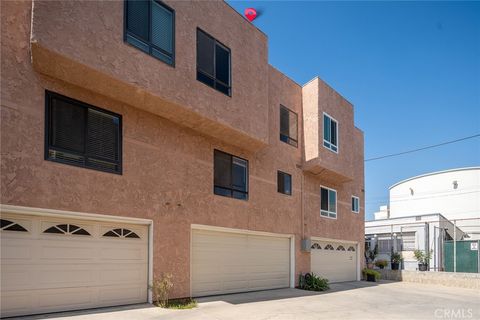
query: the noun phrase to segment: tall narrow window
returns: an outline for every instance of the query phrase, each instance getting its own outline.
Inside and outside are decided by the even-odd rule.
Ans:
[[[150,55],[155,57],[170,65],[174,65],[174,26],[175,12],[163,3],[156,0],[125,0],[125,14],[126,18],[125,25],[125,41]]]
[[[238,199],[247,200],[248,198],[248,161],[232,155],[223,152],[215,149],[214,154],[214,194]]]
[[[298,147],[298,118],[297,114],[280,104],[280,140],[293,146]]]
[[[201,30],[197,28],[197,80],[231,97],[231,58],[230,49],[225,46],[209,35]]]
[[[333,218],[337,219],[337,194],[336,190],[323,187],[321,187],[321,215],[326,217]]]
[[[121,157],[121,116],[116,114],[46,90],[46,134],[45,159],[52,161],[104,171],[122,174]]]
[[[323,121],[324,127],[324,136],[323,143],[324,147],[325,147],[335,152],[338,152],[338,122],[326,114],[324,113]]]
[[[359,198],[355,196],[352,196],[352,212],[359,213]]]
[[[277,191],[284,194],[291,195],[292,193],[292,179],[291,175],[280,171],[277,171]]]

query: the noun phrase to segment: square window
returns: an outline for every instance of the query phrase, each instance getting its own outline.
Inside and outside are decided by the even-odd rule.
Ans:
[[[121,116],[116,114],[46,90],[46,123],[45,132],[46,136],[45,153],[45,160],[64,163],[93,169],[121,174],[122,170],[121,138]]]
[[[331,150],[337,153],[338,151],[338,124],[336,120],[324,113],[323,118],[323,144],[326,148]]]
[[[277,171],[277,192],[282,193],[287,195],[291,195],[292,193],[292,179],[291,175],[280,171]]]
[[[282,105],[280,105],[280,140],[293,146],[298,147],[298,117],[296,113],[290,110]]]
[[[152,56],[170,65],[174,65],[175,32],[174,27],[175,14],[174,10],[157,0],[125,0],[125,41]]]
[[[214,150],[214,194],[244,200],[248,200],[248,161],[244,159],[234,156],[218,150]]]
[[[321,187],[321,208],[320,212],[321,216],[337,219],[337,194],[336,190],[324,187]]]
[[[231,56],[230,49],[225,46],[209,35],[201,30],[197,28],[197,80],[211,87],[224,94],[231,96]]]

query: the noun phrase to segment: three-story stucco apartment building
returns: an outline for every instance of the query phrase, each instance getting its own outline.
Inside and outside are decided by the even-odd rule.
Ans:
[[[50,312],[151,301],[148,284],[163,273],[173,274],[173,297],[199,296],[296,286],[299,274],[313,271],[333,282],[358,280],[364,241],[364,194],[363,133],[354,126],[353,106],[318,77],[301,86],[268,64],[267,37],[224,2],[196,1],[2,1],[1,6],[1,212],[1,316]]]

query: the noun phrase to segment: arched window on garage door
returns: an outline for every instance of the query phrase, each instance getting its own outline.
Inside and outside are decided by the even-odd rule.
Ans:
[[[345,251],[345,250],[344,246],[340,245],[339,245],[336,250],[339,251]]]
[[[103,234],[104,237],[108,237],[127,238],[140,238],[136,233],[128,229],[120,228],[116,228],[118,229],[113,229]]]
[[[355,248],[352,246],[350,246],[347,251],[355,251]]]
[[[28,232],[26,229],[19,224],[13,221],[8,220],[4,219],[0,219],[0,229],[2,230],[9,231]]]
[[[60,225],[56,225],[52,226],[44,231],[44,233],[51,234],[75,235],[90,236],[90,233],[84,229],[76,225],[70,224],[58,224]]]
[[[318,243],[314,243],[311,247],[311,249],[321,249],[321,247]]]

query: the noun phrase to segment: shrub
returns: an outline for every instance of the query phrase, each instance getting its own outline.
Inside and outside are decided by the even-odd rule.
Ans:
[[[168,307],[169,297],[170,292],[173,287],[173,283],[172,280],[173,276],[169,273],[162,273],[160,278],[155,277],[153,280],[153,284],[150,287],[153,292],[154,299],[157,305],[163,307]]]
[[[394,263],[401,263],[402,258],[400,254],[401,253],[395,252],[391,254],[391,262]]]
[[[378,260],[376,261],[375,262],[375,266],[376,266],[382,269],[386,267],[388,265],[388,261],[386,260]]]
[[[300,289],[312,291],[324,291],[328,289],[329,289],[328,280],[320,277],[316,275],[313,273],[307,273],[304,275],[300,274],[300,279],[299,283],[300,285]]]
[[[429,252],[423,252],[422,250],[418,250],[418,249],[414,251],[414,255],[419,264],[427,264],[428,266],[429,262],[430,258],[431,258],[432,250]]]
[[[380,272],[376,271],[376,270],[364,268],[362,271],[362,273],[365,279],[367,276],[368,275],[372,275],[374,276],[376,280],[378,280],[382,277],[381,276]]]

